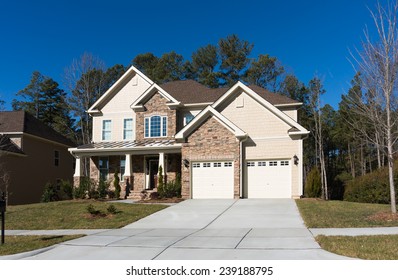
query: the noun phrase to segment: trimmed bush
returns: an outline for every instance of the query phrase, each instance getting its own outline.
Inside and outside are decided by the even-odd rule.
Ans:
[[[115,198],[118,199],[120,198],[121,189],[120,185],[120,181],[119,177],[117,173],[117,171],[115,171],[113,185],[114,183],[114,190]]]
[[[158,188],[159,199],[160,198],[166,198],[181,197],[181,179],[180,174],[177,174],[176,180],[173,180],[164,184],[160,192]]]
[[[158,180],[157,191],[160,198],[162,198],[163,197],[165,184],[164,185],[163,169],[161,165],[159,167],[159,173]]]
[[[102,179],[101,178],[98,184],[98,194],[99,198],[103,199],[107,197],[109,190],[109,183],[105,181]]]
[[[80,199],[93,198],[96,196],[96,184],[94,180],[86,177],[82,178],[81,179],[78,187],[74,189],[73,193],[73,197],[76,199]]]
[[[388,178],[388,172],[387,168],[378,170],[360,177],[355,178],[347,182],[345,187],[344,200],[354,202],[372,203],[389,204],[390,202],[390,194]],[[398,181],[398,175],[395,171],[394,177],[395,185]]]
[[[317,167],[315,165],[308,174],[306,179],[305,186],[304,195],[307,197],[314,197],[316,198],[321,196],[322,186],[320,173]]]
[[[49,182],[47,183],[46,183],[43,194],[41,198],[41,202],[48,202],[57,201],[58,199],[57,193],[57,189],[55,185]]]

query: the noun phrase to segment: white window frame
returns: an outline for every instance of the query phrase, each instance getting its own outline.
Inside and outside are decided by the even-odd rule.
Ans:
[[[133,124],[133,118],[126,118],[124,119],[123,120],[123,140],[132,140],[133,138],[133,131],[134,133]],[[127,129],[126,126],[126,121],[131,121],[131,129]],[[131,130],[131,137],[127,138],[126,136],[126,132],[130,132]]]
[[[120,156],[120,162],[119,167],[120,177],[119,177],[121,182],[124,182],[124,176],[123,176],[125,172],[125,166],[126,160],[126,156]],[[123,165],[122,167],[122,162],[124,162],[124,167]],[[123,169],[121,168],[123,167]]]
[[[167,116],[157,115],[152,115],[154,116],[149,116],[144,118],[144,137],[147,138],[162,138],[167,137],[167,128],[168,118]],[[154,118],[155,117],[159,117],[160,119],[160,136],[150,136],[152,135],[151,126],[152,118]],[[148,121],[148,135],[146,132],[146,124]],[[165,132],[164,130],[165,128]]]
[[[183,120],[183,125],[185,126],[191,122],[195,117],[192,113],[188,112],[187,111],[184,115]],[[188,122],[187,117],[190,117],[190,119]]]
[[[108,120],[102,120],[102,141],[110,141],[112,138],[112,120],[106,119]],[[109,123],[109,130],[106,130],[105,125],[105,123]],[[106,137],[107,135],[108,137]],[[107,138],[109,137],[109,139]]]

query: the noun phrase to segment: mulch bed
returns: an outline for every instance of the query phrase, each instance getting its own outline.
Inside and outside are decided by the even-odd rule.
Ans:
[[[141,200],[137,202],[139,203],[178,203],[184,201],[184,199],[180,198],[165,198],[163,199],[153,199]]]
[[[380,212],[378,213],[377,213],[368,217],[367,220],[374,221],[380,221],[389,222],[398,221],[398,214],[394,214],[390,212]]]

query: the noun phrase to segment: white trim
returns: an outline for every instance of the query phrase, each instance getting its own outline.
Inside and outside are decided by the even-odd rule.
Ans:
[[[129,118],[123,118],[123,124],[122,137],[123,141],[124,141],[128,140],[126,141],[133,140],[134,138],[134,119],[131,117],[127,117]],[[132,135],[131,133],[131,139],[126,139],[125,136],[125,130],[126,132],[125,125],[125,121],[127,120],[131,120],[132,123],[131,126]]]
[[[86,111],[90,114],[100,113],[100,110],[96,109],[119,85],[120,84],[129,76],[133,73],[134,73],[139,76],[143,79],[149,84],[153,84],[154,82],[145,75],[143,73],[133,66],[131,66],[111,87]]]
[[[101,133],[101,140],[104,141],[112,141],[112,120],[110,119],[104,119],[102,120]],[[104,126],[105,122],[110,122],[110,128],[109,133],[110,131],[110,135],[109,139],[104,139],[104,132],[108,132],[108,130],[104,130]]]
[[[239,88],[266,108],[273,113],[282,120],[292,127],[295,127],[301,131],[294,134],[308,134],[309,132],[297,122],[288,116],[276,107],[260,96],[251,89],[242,83],[239,81],[233,86],[211,106],[216,109],[222,104]]]
[[[211,105],[214,103],[212,102],[206,102],[202,103],[191,103],[183,104],[182,107],[187,107],[185,108],[194,107],[205,107],[209,105]]]
[[[143,154],[139,152],[141,152],[145,153],[152,152],[152,151],[157,153],[161,151],[163,151],[166,153],[171,150],[176,150],[181,149],[182,145],[180,144],[175,144],[172,146],[165,147],[157,146],[148,147],[142,146],[143,147],[125,148],[117,148],[119,149],[111,148],[93,148],[87,149],[69,148],[68,150],[71,154],[75,156],[79,154],[80,155],[104,154],[109,155],[120,155],[128,152],[129,153],[133,155],[134,154]]]
[[[281,107],[281,108],[288,107],[293,107],[302,106],[303,104],[302,102],[299,102],[295,103],[281,104],[273,105],[278,108]]]
[[[152,115],[145,117],[144,118],[144,138],[163,138],[167,137],[168,123],[168,117],[167,115],[163,115],[155,114],[156,115]],[[151,134],[151,118],[153,118],[154,117],[160,117],[160,136],[150,136]],[[148,118],[148,136],[145,136],[146,128],[146,121]],[[166,135],[163,135],[163,127],[164,123],[166,126]],[[165,124],[164,122],[164,118],[166,118]]]
[[[157,92],[165,98],[170,101],[170,103],[166,103],[167,106],[172,107],[177,107],[181,105],[181,102],[178,101],[168,93],[159,86],[158,85],[154,83],[131,104],[130,106],[134,111],[138,110],[142,110],[143,106],[141,103],[142,102],[148,97],[151,96]]]
[[[193,120],[175,135],[175,139],[179,139],[182,140],[184,139],[198,126],[209,116],[211,115],[213,116],[222,124],[229,130],[233,133],[234,133],[237,138],[245,138],[247,137],[247,133],[242,130],[225,117],[211,106],[208,106],[197,115],[195,116]]]

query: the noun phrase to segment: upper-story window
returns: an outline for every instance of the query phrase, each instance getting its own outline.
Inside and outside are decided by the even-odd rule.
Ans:
[[[109,141],[107,140],[111,140],[111,120],[103,120],[102,131],[102,140]]]
[[[144,136],[148,138],[149,137],[166,137],[167,135],[167,117],[165,116],[153,116],[149,117],[145,118]]]
[[[133,119],[131,118],[127,119],[124,119],[123,130],[123,139],[126,140],[132,140],[133,138]]]
[[[183,119],[184,123],[184,126],[190,123],[194,117],[194,115],[192,115],[192,114],[188,112],[189,113],[185,113],[184,116],[184,121]]]

